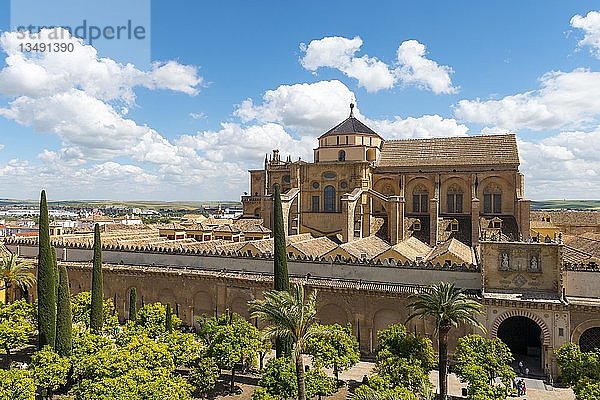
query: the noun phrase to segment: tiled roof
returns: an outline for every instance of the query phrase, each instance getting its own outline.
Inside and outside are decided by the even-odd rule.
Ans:
[[[217,251],[235,252],[240,251],[242,247],[247,243],[245,242],[230,242],[217,246]]]
[[[549,217],[552,222],[556,225],[592,226],[596,226],[600,225],[600,211],[585,211],[565,210],[563,211],[531,211],[530,216],[531,221],[538,220]]]
[[[243,218],[243,217],[233,221],[233,225],[235,226],[242,231],[245,232],[247,228],[253,227],[256,225],[263,225],[263,219],[259,218]]]
[[[480,229],[480,236],[487,240],[487,239],[507,241],[515,240],[519,238],[517,222],[514,216],[504,216],[488,217],[480,217],[479,221]],[[501,229],[493,228],[493,223],[495,219],[501,220]]]
[[[565,245],[563,251],[563,263],[578,264],[583,263],[591,259],[591,254],[567,245]]]
[[[172,230],[180,230],[182,231],[187,229],[187,227],[179,223],[173,222],[169,222],[171,223],[167,223],[161,224],[157,226],[159,229]]]
[[[228,224],[233,224],[234,220],[230,218],[217,218],[211,217],[201,222],[205,225],[216,225],[216,226]]]
[[[224,224],[213,228],[213,232],[215,233],[220,232],[225,232],[227,233],[238,234],[242,232],[234,226],[230,224]]]
[[[550,222],[542,220],[531,220],[530,223],[530,228],[533,229],[538,229],[542,228],[551,229],[557,229],[557,225],[552,222]]]
[[[519,158],[515,134],[505,135],[488,135],[442,138],[390,140],[384,142],[381,154],[378,163],[378,167],[391,167],[454,166],[493,165],[506,165],[515,166],[519,165]]]
[[[600,257],[600,233],[586,233],[584,234],[575,236],[571,235],[563,235],[563,242],[567,245],[575,249],[588,254],[595,257]]]
[[[264,239],[241,242],[243,245],[240,250],[247,246],[253,246],[259,253],[264,254],[269,253],[274,254],[274,241],[273,237],[268,239]],[[286,236],[286,246],[291,244],[309,240],[314,238],[310,233]]]
[[[243,233],[258,233],[267,234],[271,233],[271,230],[261,225],[256,224],[251,226],[247,226],[241,229]]]
[[[451,238],[455,238],[468,245],[471,245],[472,239],[472,226],[470,217],[458,215],[454,217],[442,217],[438,222],[438,241],[445,242]],[[452,222],[455,221],[458,223],[458,231],[452,231]]]
[[[431,247],[421,241],[415,237],[412,236],[402,241],[391,247],[392,249],[399,253],[407,259],[412,261],[416,261],[417,257],[421,257],[425,258],[426,255],[431,252]]]
[[[305,255],[305,256],[320,257],[332,250],[338,247],[338,245],[327,237],[321,237],[290,244],[289,246],[295,248],[299,252]]]
[[[372,258],[390,248],[390,244],[380,238],[376,236],[369,236],[364,238],[363,238],[342,244],[340,247],[356,258],[362,258],[362,255],[365,254],[367,259],[372,259]]]
[[[451,239],[435,247],[431,253],[427,257],[427,261],[432,261],[443,254],[450,253],[452,254],[467,264],[474,264],[475,262],[473,255],[472,249],[468,246],[456,239],[452,238]]]
[[[328,131],[319,137],[319,139],[331,135],[339,134],[358,133],[370,135],[379,136],[376,132],[354,117],[350,116],[345,120]]]

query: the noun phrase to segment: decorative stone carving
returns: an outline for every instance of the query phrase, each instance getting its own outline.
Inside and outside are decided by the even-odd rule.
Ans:
[[[526,277],[524,275],[520,274],[517,274],[513,280],[513,284],[518,287],[522,287],[527,281]]]
[[[509,256],[508,252],[503,252],[501,256],[501,261],[499,270],[504,271],[509,271],[510,268],[509,263]]]
[[[537,256],[533,255],[535,256],[532,256],[530,262],[530,266],[529,268],[531,272],[539,272],[540,268]]]

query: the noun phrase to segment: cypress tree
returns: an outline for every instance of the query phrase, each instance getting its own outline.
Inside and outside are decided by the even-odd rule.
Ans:
[[[167,333],[171,333],[173,329],[172,314],[171,304],[169,302],[166,307],[165,329]]]
[[[54,274],[54,279],[55,285],[54,284],[55,291],[55,295],[58,302],[59,279],[59,274],[57,262],[56,250],[57,249],[53,246],[50,247],[51,253],[51,262],[53,267],[52,270]]]
[[[40,201],[39,232],[38,240],[39,244],[37,280],[38,285],[37,289],[38,293],[38,327],[39,337],[38,344],[40,349],[46,345],[55,346],[56,334],[56,314],[57,298],[56,283],[55,261],[52,260],[52,251],[50,243],[48,211],[46,193],[42,189]]]
[[[274,289],[281,291],[289,291],[290,285],[287,263],[286,243],[283,220],[283,215],[281,199],[280,186],[275,184],[273,221],[274,225]]]
[[[290,285],[287,263],[286,243],[283,219],[283,215],[281,199],[280,186],[276,184],[275,186],[273,215],[274,233],[274,289],[280,291],[289,291]],[[276,358],[291,354],[291,343],[286,343],[280,339],[276,339]]]
[[[57,308],[57,325],[56,346],[56,350],[59,355],[64,356],[70,355],[72,348],[72,316],[70,300],[69,280],[67,271],[65,266],[61,265],[59,269],[58,301]]]
[[[130,321],[134,321],[136,320],[137,312],[137,290],[135,287],[130,289],[129,300],[129,319]]]
[[[101,332],[103,323],[103,289],[102,266],[101,243],[99,224],[95,224],[95,229],[94,235],[93,258],[92,281],[91,303],[90,322],[90,327],[93,333],[97,333]]]

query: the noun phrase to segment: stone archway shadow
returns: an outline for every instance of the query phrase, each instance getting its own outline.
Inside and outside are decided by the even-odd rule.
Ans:
[[[512,317],[524,317],[529,319],[533,321],[538,325],[541,330],[542,334],[541,342],[542,346],[550,346],[550,332],[546,324],[543,319],[536,315],[528,311],[522,310],[512,310],[504,313],[497,317],[492,326],[491,333],[491,338],[497,338],[498,329],[503,322],[508,319]]]

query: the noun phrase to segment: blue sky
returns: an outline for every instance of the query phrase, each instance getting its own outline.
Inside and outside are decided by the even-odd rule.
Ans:
[[[144,21],[143,12],[103,3],[103,25],[125,15],[143,23],[151,34],[147,43],[124,43],[125,51],[113,43],[97,43],[98,53],[70,38],[77,46],[74,53],[49,57],[18,52],[13,45],[19,43],[11,30],[10,1],[0,0],[0,28],[3,33],[0,61],[0,198],[35,198],[43,187],[55,199],[141,199],[180,200],[237,199],[248,187],[246,169],[260,167],[265,153],[278,146],[283,153],[309,160],[315,137],[346,116],[350,99],[356,99],[359,117],[386,138],[428,137],[505,132],[517,133],[528,198],[537,199],[568,198],[600,198],[600,114],[600,28],[600,6],[590,1],[422,2],[378,2],[376,8],[364,2],[343,1],[290,3],[258,1],[195,2],[191,1],[151,2],[150,22]],[[52,2],[55,11],[72,20],[98,18],[96,10],[73,10],[67,0]],[[32,10],[31,21],[45,19],[44,4]],[[145,45],[150,45],[150,59],[139,59]]]

